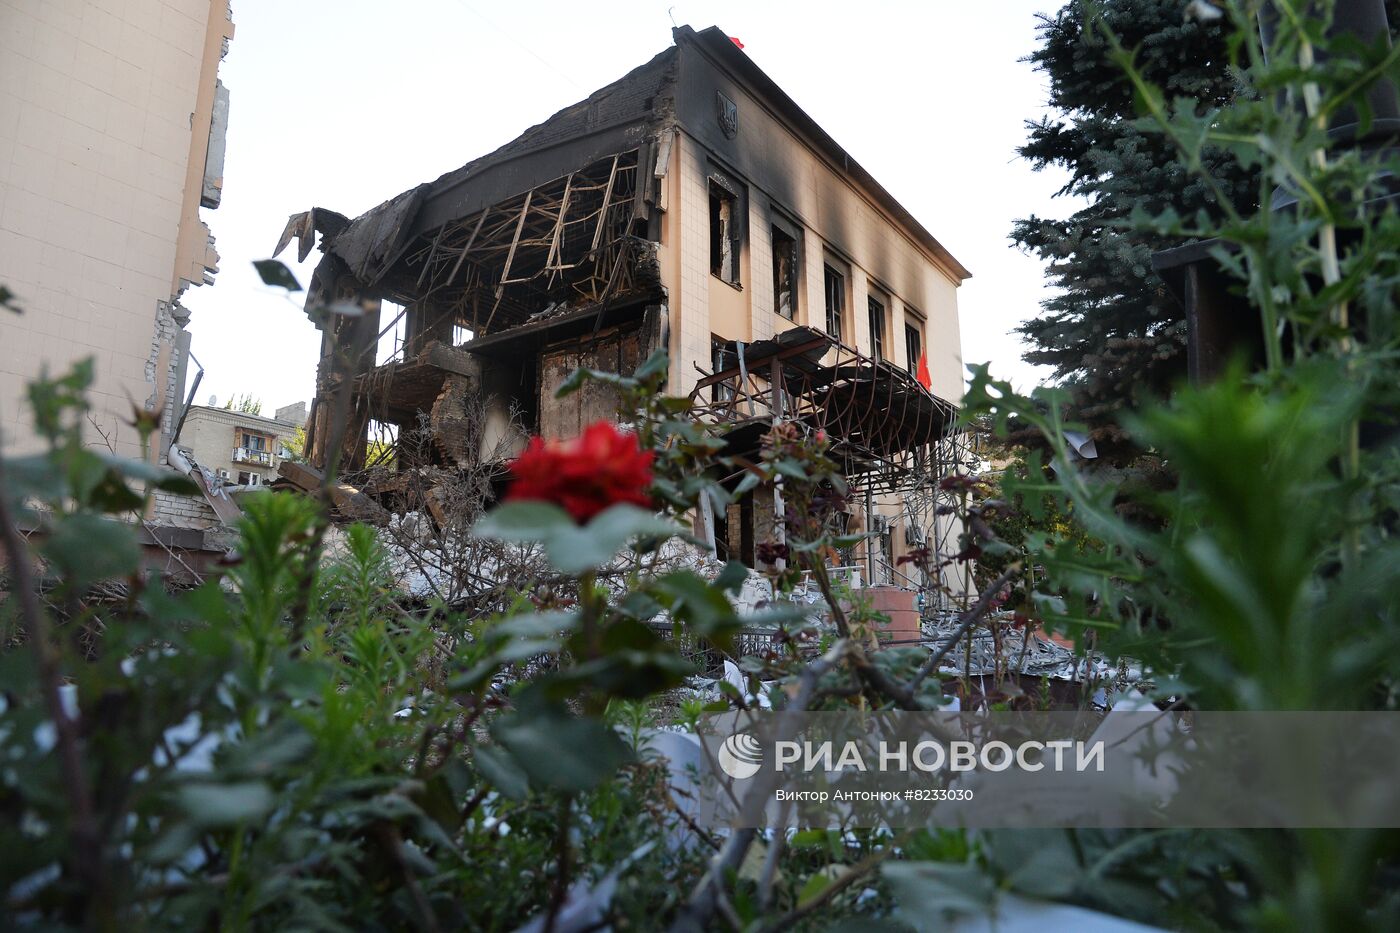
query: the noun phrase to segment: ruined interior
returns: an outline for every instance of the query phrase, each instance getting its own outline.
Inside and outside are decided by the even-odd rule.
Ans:
[[[922,279],[935,277],[947,294],[968,273],[842,151],[839,169],[828,137],[716,30],[677,29],[676,46],[482,158],[395,197],[353,220],[321,207],[290,217],[277,251],[296,239],[303,260],[318,240],[321,254],[305,305],[324,336],[305,451],[312,470],[322,470],[337,449],[339,472],[350,484],[368,464],[371,435],[385,440],[376,458],[403,474],[425,465],[449,469],[515,455],[529,434],[567,439],[592,420],[615,417],[613,398],[596,385],[559,401],[552,391],[577,366],[630,373],[657,348],[671,353],[671,393],[691,396],[697,416],[730,425],[730,452],[755,456],[762,436],[776,419],[796,421],[833,438],[833,451],[866,504],[854,524],[885,535],[858,555],[870,580],[896,581],[895,555],[909,548],[943,544],[951,530],[938,517],[938,475],[963,456],[954,430],[956,399],[939,398],[912,370],[940,332],[922,322],[932,303]],[[796,208],[773,203],[773,305],[769,308],[759,269],[757,189],[790,175],[768,132],[741,132],[739,120],[761,118],[794,125],[791,135],[824,158],[820,167],[869,228],[884,270],[878,288],[921,303],[885,332],[908,334],[908,367],[895,364],[878,331],[857,337],[855,326],[820,328],[819,296],[801,277],[813,274]],[[715,553],[755,565],[754,544],[771,531],[774,504],[746,501],[714,525]],[[821,232],[807,248],[848,251],[836,233]],[[403,338],[389,359],[375,359],[381,338],[396,329]],[[783,104],[786,114],[755,113],[747,94]],[[364,490],[392,511],[392,482]],[[708,137],[735,140],[740,152],[722,152]],[[333,410],[345,382],[351,385],[343,413]],[[712,352],[697,351],[698,334],[710,338]],[[703,296],[705,321],[692,309]],[[733,170],[757,158],[763,167]]]

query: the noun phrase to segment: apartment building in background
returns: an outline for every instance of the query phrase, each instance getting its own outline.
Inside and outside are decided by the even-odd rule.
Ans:
[[[133,407],[162,412],[161,435],[151,446],[152,460],[164,459],[183,401],[179,396],[189,358],[188,312],[179,300],[189,286],[211,283],[219,260],[200,209],[219,207],[229,95],[218,79],[219,66],[234,32],[228,0],[0,0],[0,283],[14,293],[23,315],[0,312],[0,439],[7,454],[36,446],[24,386],[45,368],[56,374],[81,358],[94,357],[93,417],[123,456],[139,455],[138,437],[129,424]]]
[[[595,418],[614,417],[612,393],[597,384],[560,400],[554,390],[578,366],[630,374],[657,348],[670,353],[667,394],[691,397],[698,417],[726,426],[727,454],[757,459],[766,433],[779,421],[826,434],[853,490],[848,527],[879,535],[845,560],[876,581],[898,582],[897,555],[911,548],[949,542],[953,529],[940,513],[938,478],[952,469],[955,411],[964,387],[956,291],[969,274],[947,249],[720,30],[679,27],[671,48],[497,150],[351,219],[320,206],[290,219],[277,250],[296,239],[303,259],[318,242],[322,253],[306,303],[324,338],[308,426],[308,458],[315,467],[328,461],[334,395],[350,382],[350,421],[338,458],[343,473],[363,468],[369,435],[396,437],[398,471],[511,457],[530,433],[569,438]],[[781,536],[781,496],[754,490],[726,509],[704,502],[695,524],[716,555],[758,566],[760,543]],[[393,356],[377,351],[379,333],[397,332]],[[325,315],[320,309],[348,303],[369,313]]]
[[[307,408],[305,401],[277,409],[272,418],[219,407],[211,400],[210,406],[190,406],[176,446],[186,458],[208,472],[223,485],[257,487],[270,484],[277,475],[277,469],[284,460],[293,459],[296,434],[304,425]]]

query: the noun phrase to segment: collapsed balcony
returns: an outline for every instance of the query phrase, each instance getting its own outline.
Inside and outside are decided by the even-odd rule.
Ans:
[[[876,494],[900,491],[918,483],[929,470],[931,448],[950,436],[956,423],[956,407],[932,394],[908,372],[883,359],[869,357],[824,332],[800,325],[770,339],[751,343],[731,341],[717,349],[727,368],[701,377],[690,397],[698,416],[733,427],[726,435],[729,454],[756,459],[763,438],[776,419],[801,423],[811,432],[824,431],[831,441],[829,454],[846,476]]]

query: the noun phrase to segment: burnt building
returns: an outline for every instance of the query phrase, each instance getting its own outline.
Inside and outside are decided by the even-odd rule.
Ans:
[[[567,438],[596,418],[613,416],[612,401],[601,388],[555,399],[553,389],[578,365],[629,373],[659,347],[670,351],[669,393],[695,399],[699,416],[734,425],[729,439],[735,450],[754,450],[775,417],[826,430],[865,506],[857,522],[885,534],[881,542],[853,558],[874,578],[892,580],[896,553],[937,535],[931,478],[948,462],[953,416],[964,384],[955,291],[969,273],[937,240],[720,30],[679,27],[672,48],[480,159],[392,198],[353,220],[320,207],[292,217],[278,250],[296,237],[303,259],[319,234],[322,255],[306,302],[323,332],[323,349],[307,435],[309,460],[319,467],[338,442],[344,470],[364,467],[370,426],[393,425],[398,470],[512,455],[530,433]],[[722,553],[749,561],[774,507],[771,495],[698,520]],[[332,431],[332,397],[346,379],[352,387],[348,430]],[[391,359],[375,355],[379,337],[397,326],[403,338]],[[476,430],[461,430],[463,405],[478,406]]]

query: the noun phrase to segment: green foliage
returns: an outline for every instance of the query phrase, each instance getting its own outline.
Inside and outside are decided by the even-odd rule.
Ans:
[[[160,483],[145,466],[99,457],[82,446],[83,396],[92,370],[85,364],[58,380],[40,380],[31,392],[48,453],[3,463],[5,503],[47,523],[38,550],[68,609],[61,619],[27,615],[13,598],[0,604],[7,630],[30,643],[0,656],[6,698],[0,706],[0,812],[8,845],[0,853],[0,925],[186,928],[198,926],[335,929],[432,925],[514,927],[550,902],[559,815],[580,827],[573,877],[594,881],[659,842],[665,830],[661,769],[635,760],[630,747],[602,720],[572,712],[562,698],[582,691],[628,695],[670,686],[688,669],[664,643],[638,641],[625,618],[602,620],[596,645],[584,639],[588,616],[518,616],[491,626],[444,663],[422,663],[437,652],[440,633],[476,623],[411,615],[399,607],[387,551],[372,528],[351,526],[324,567],[319,555],[324,522],[315,499],[262,492],[247,499],[238,552],[224,579],[179,595],[138,574],[133,528],[109,516],[143,502],[124,482]],[[611,901],[611,915],[640,924],[654,907],[662,873],[684,872],[690,855],[682,852],[636,864]],[[493,684],[520,659],[550,652],[586,659],[526,685],[508,702]],[[82,738],[67,744],[45,705],[55,677]],[[87,602],[90,585],[125,576],[131,595],[117,607]],[[84,809],[94,814],[96,862],[82,858]],[[104,630],[95,653],[76,637],[89,628]],[[79,755],[80,775],[65,770],[65,747]],[[30,651],[56,658],[52,674]],[[459,676],[476,664],[483,676]]]
[[[253,261],[253,265],[265,285],[282,288],[289,292],[302,291],[302,287],[288,267],[279,260],[271,259]]]
[[[251,415],[260,415],[262,410],[262,401],[247,394],[232,396],[223,406],[224,410],[228,410]]]
[[[1380,202],[1396,169],[1390,152],[1363,152],[1352,135],[1325,132],[1330,117],[1357,103],[1379,76],[1400,76],[1400,54],[1387,46],[1327,40],[1322,23],[1298,20],[1290,6],[1274,4],[1278,25],[1269,48],[1262,48],[1252,6],[1226,4],[1220,26],[1241,91],[1207,108],[1155,70],[1154,43],[1135,48],[1111,14],[1084,19],[1081,37],[1124,71],[1118,98],[1128,93],[1140,117],[1132,125],[1167,146],[1179,170],[1213,193],[1214,211],[1200,212],[1177,203],[1137,203],[1126,216],[1132,229],[1153,236],[1219,238],[1211,258],[1233,280],[1243,313],[1257,314],[1261,370],[1235,365],[1212,384],[1177,387],[1169,403],[1145,403],[1120,424],[1176,478],[1159,489],[1077,467],[1063,438],[1080,397],[1050,389],[1022,398],[978,368],[966,399],[970,416],[992,416],[1003,435],[1014,425],[1033,427],[1050,456],[1051,481],[1033,484],[1075,527],[1025,536],[1031,560],[1046,571],[1030,597],[1048,624],[1112,656],[1140,662],[1162,701],[1226,710],[1393,709],[1400,608],[1393,509],[1400,480],[1393,439],[1400,231],[1393,208]],[[986,868],[1020,890],[1005,852],[1066,849],[1055,883],[1073,888],[1039,892],[1162,924],[1165,918],[1189,928],[1388,930],[1397,922],[1395,832],[1320,832],[1072,835],[1033,843],[996,833],[980,855]],[[1256,178],[1255,208],[1230,196],[1240,175]],[[1076,882],[1071,865],[1098,866]]]
[[[540,542],[555,569],[567,574],[576,574],[595,569],[611,561],[630,540],[639,537],[664,540],[678,532],[676,526],[637,506],[622,504],[612,506],[580,528],[563,509],[550,503],[531,501],[508,502],[493,510],[475,526],[474,533],[482,537],[518,542]]]
[[[1099,26],[1112,30],[1124,47],[1138,50],[1137,65],[1147,80],[1159,83],[1191,113],[1209,113],[1234,101],[1242,92],[1228,54],[1229,23],[1186,17],[1181,0],[1071,0],[1055,14],[1041,18],[1040,47],[1027,58],[1047,80],[1052,114],[1028,123],[1029,137],[1018,153],[1037,170],[1051,166],[1068,171],[1069,179],[1058,194],[1088,203],[1063,220],[1031,216],[1014,224],[1012,241],[1043,259],[1056,294],[1042,302],[1042,314],[1017,328],[1027,341],[1026,361],[1053,367],[1053,375],[1071,384],[1077,419],[1088,422],[1105,457],[1124,449],[1125,437],[1116,424],[1115,412],[1149,398],[1162,397],[1185,370],[1185,324],[1179,307],[1151,267],[1151,252],[1186,242],[1179,237],[1123,224],[1134,211],[1158,212],[1171,206],[1182,215],[1220,219],[1223,201],[1247,207],[1257,192],[1251,169],[1237,166],[1220,147],[1207,147],[1200,153],[1217,181],[1209,185],[1179,160],[1171,143],[1138,122],[1138,102]]]

